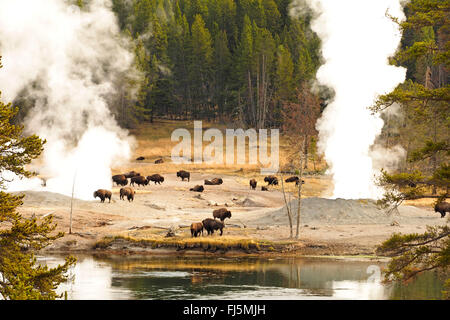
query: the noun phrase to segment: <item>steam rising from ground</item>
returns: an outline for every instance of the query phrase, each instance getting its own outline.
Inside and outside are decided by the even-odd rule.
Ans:
[[[312,28],[322,40],[322,52],[325,62],[318,71],[317,78],[320,84],[333,88],[336,96],[328,105],[316,126],[319,131],[319,147],[324,154],[334,181],[334,198],[379,198],[383,191],[374,184],[374,177],[382,166],[395,164],[396,159],[403,154],[403,150],[397,147],[392,152],[378,147],[372,148],[383,127],[383,121],[379,115],[372,115],[368,107],[372,105],[377,96],[391,91],[400,83],[405,80],[406,69],[388,65],[388,57],[393,56],[400,43],[401,35],[397,25],[386,17],[386,13],[404,20],[404,14],[399,0],[308,0],[304,1],[298,0],[293,7],[291,14],[296,14],[307,5],[312,9],[315,17],[312,23]]]
[[[35,101],[34,106],[28,113],[24,123],[27,132],[34,133],[47,140],[43,157],[43,164],[38,169],[40,174],[49,177],[45,190],[70,195],[75,177],[75,197],[83,199],[92,199],[93,191],[99,188],[111,188],[111,165],[130,159],[133,141],[126,132],[119,127],[110,112],[106,100],[114,92],[113,83],[119,74],[129,70],[133,57],[120,35],[115,16],[110,9],[110,1],[102,0],[93,0],[88,7],[82,10],[61,0],[0,0],[0,53],[4,67],[0,71],[0,86],[3,102],[13,101],[19,94],[29,100]],[[8,186],[10,191],[43,189],[40,180],[36,178],[29,180],[16,179]],[[3,172],[4,177],[8,177],[8,173]]]

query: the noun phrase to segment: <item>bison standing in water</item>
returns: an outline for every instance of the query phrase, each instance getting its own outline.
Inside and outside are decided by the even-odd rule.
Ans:
[[[266,177],[265,176],[264,181],[268,183],[268,185],[278,185],[278,178],[272,175]]]
[[[249,184],[251,188],[251,189],[255,190],[257,185],[257,181],[255,179],[251,179],[249,182]]]
[[[116,175],[112,176],[112,179],[113,183],[116,183],[116,185],[126,186],[128,184],[128,180],[125,175],[119,174],[120,175]]]
[[[207,185],[219,185],[223,183],[223,180],[220,178],[215,178],[211,180],[204,180],[204,184]]]
[[[131,178],[131,182],[130,185],[133,186],[136,184],[139,186],[144,186],[148,185],[149,182],[145,177],[141,176],[136,176]]]
[[[97,189],[93,194],[93,196],[94,198],[99,197],[103,204],[106,198],[109,199],[109,203],[111,202],[112,192],[108,190],[102,189]]]
[[[190,180],[190,173],[186,171],[182,170],[181,170],[177,172],[177,177],[181,177],[182,179],[183,182],[186,177],[189,182]]]
[[[208,218],[204,220],[203,219],[202,223],[205,229],[208,233],[208,235],[213,234],[215,230],[220,230],[220,235],[224,234],[223,233],[224,223],[216,220],[214,219]]]
[[[200,223],[192,223],[190,227],[191,233],[191,237],[196,237],[201,233],[203,236],[203,231],[204,227],[202,223],[203,222],[198,222]]]
[[[128,201],[130,202],[134,200],[135,191],[131,188],[129,187],[125,187],[120,189],[120,199],[123,201],[126,195]]]
[[[450,203],[445,202],[441,202],[437,204],[436,204],[433,211],[438,212],[441,214],[441,218],[444,218],[446,214],[446,212],[450,212]]]
[[[222,222],[227,218],[231,218],[231,212],[225,208],[221,208],[213,211],[213,215],[214,219],[219,218]]]
[[[164,182],[164,177],[158,174],[154,174],[152,175],[147,177],[148,182],[149,181],[153,181],[155,184],[156,185],[157,183],[160,184],[163,182]]]

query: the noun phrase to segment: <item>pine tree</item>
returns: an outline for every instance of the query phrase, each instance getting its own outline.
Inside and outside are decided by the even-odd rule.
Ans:
[[[55,291],[60,283],[65,281],[67,269],[75,263],[75,258],[67,257],[65,263],[54,268],[38,265],[34,256],[35,252],[47,246],[54,240],[62,237],[63,233],[53,234],[56,226],[51,215],[44,218],[38,223],[37,218],[25,219],[16,210],[22,203],[23,195],[14,195],[4,192],[6,179],[0,174],[0,296],[4,299],[56,299],[58,296]],[[18,110],[9,104],[5,104],[0,101],[0,173],[7,171],[14,173],[17,177],[30,177],[34,174],[23,167],[41,154],[45,142],[35,135],[26,137],[22,136],[23,126],[12,125],[12,121]]]

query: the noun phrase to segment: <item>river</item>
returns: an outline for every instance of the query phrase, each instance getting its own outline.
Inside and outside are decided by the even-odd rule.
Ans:
[[[181,256],[115,256],[97,257],[90,255],[79,255],[76,266],[70,270],[71,279],[58,288],[58,292],[67,292],[68,299],[82,300],[105,299],[170,299],[273,299],[367,299],[371,300],[394,299],[440,299],[443,283],[434,272],[427,273],[407,285],[385,285],[381,283],[381,270],[386,264],[381,262],[361,261],[325,258],[272,258]],[[39,256],[38,261],[53,266],[64,261],[59,256]]]

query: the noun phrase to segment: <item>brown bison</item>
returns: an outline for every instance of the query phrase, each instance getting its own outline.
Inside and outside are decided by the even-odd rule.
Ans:
[[[177,177],[181,177],[182,179],[183,182],[186,177],[189,182],[190,180],[190,173],[186,171],[182,170],[177,172]]]
[[[145,157],[141,156],[137,158],[136,157],[136,161],[141,161],[145,160]]]
[[[204,191],[204,187],[201,185],[196,185],[195,187],[191,188],[190,187],[190,191],[198,192],[202,192]]]
[[[124,174],[125,177],[128,178],[132,178],[138,176],[140,176],[140,173],[134,171],[130,171],[130,172]]]
[[[219,185],[223,183],[223,180],[220,178],[215,178],[211,180],[204,180],[204,184],[207,185]]]
[[[148,182],[149,181],[153,181],[155,184],[156,185],[157,183],[160,184],[163,182],[164,182],[164,177],[158,174],[154,174],[152,175],[147,177]]]
[[[102,203],[104,202],[107,197],[109,199],[109,203],[111,202],[112,192],[104,189],[97,189],[93,194],[93,196],[94,198],[99,197]]]
[[[126,195],[128,201],[130,202],[134,200],[135,191],[130,187],[125,187],[120,189],[120,199],[123,201]]]
[[[203,237],[203,230],[204,228],[202,222],[197,222],[199,223],[192,223],[190,227],[191,233],[191,237],[196,237],[201,233]]]
[[[441,202],[437,204],[436,204],[433,211],[438,212],[441,214],[441,218],[444,218],[446,214],[446,212],[450,212],[450,203],[445,202]]]
[[[131,178],[130,186],[134,186],[134,184],[137,184],[139,186],[144,186],[148,185],[149,181],[143,176],[138,175],[140,176],[135,176]]]
[[[128,183],[128,181],[125,175],[119,174],[121,175],[116,175],[112,176],[112,179],[113,183],[116,183],[116,185],[126,186]]]
[[[268,183],[268,185],[278,185],[278,178],[272,175],[270,175],[266,177],[265,176],[264,181]]]
[[[231,218],[231,212],[225,208],[221,208],[213,211],[213,215],[214,219],[218,218],[219,219],[223,222],[226,218]]]
[[[261,186],[261,191],[268,191],[268,188],[264,186]]]
[[[154,160],[156,161],[153,163],[158,164],[164,163],[163,159],[161,158],[156,160]]]
[[[288,183],[295,182],[295,185],[298,185],[299,183],[299,179],[300,181],[299,177],[295,176],[291,176],[293,177],[290,177],[284,180]],[[302,184],[306,183],[304,182],[306,181],[302,180]]]
[[[255,190],[257,185],[257,181],[255,179],[251,179],[249,182],[251,189]]]
[[[204,228],[208,233],[208,235],[213,234],[215,230],[220,230],[220,235],[224,234],[223,233],[224,223],[216,220],[214,219],[208,218],[202,221],[202,223]]]

